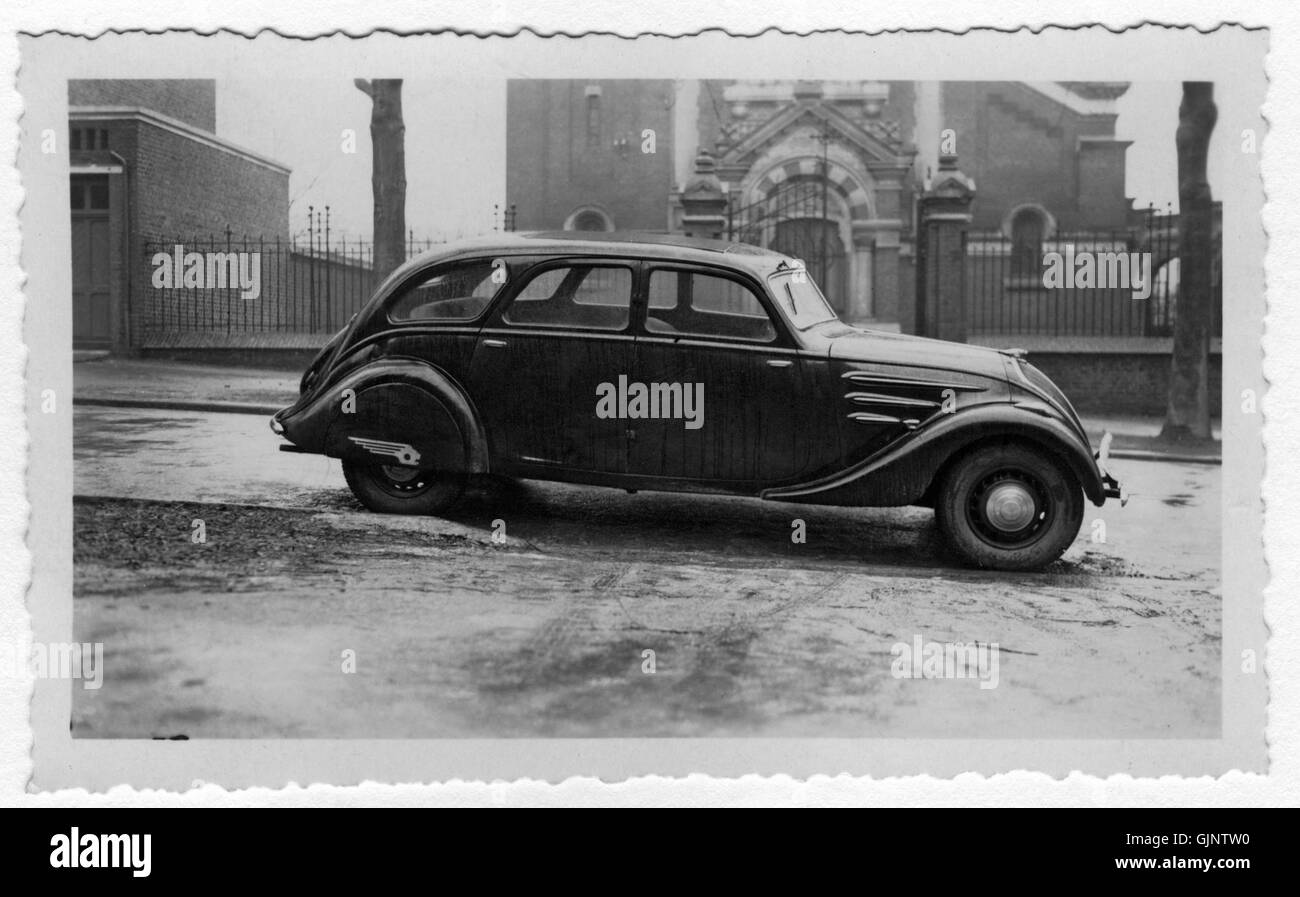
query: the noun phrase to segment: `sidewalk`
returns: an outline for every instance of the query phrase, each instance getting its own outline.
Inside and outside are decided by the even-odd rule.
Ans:
[[[90,358],[73,363],[74,404],[240,413],[270,414],[292,403],[297,397],[301,372],[192,364],[176,362],[105,358]]]
[[[1188,461],[1198,463],[1221,463],[1221,429],[1218,423],[1212,423],[1213,442],[1188,444],[1172,443],[1159,439],[1164,420],[1151,417],[1097,417],[1080,415],[1094,450],[1098,446],[1103,434],[1108,431],[1113,434],[1111,456],[1119,459]]]
[[[276,370],[188,364],[176,362],[89,357],[74,364],[74,404],[269,415],[297,399],[299,373]],[[1108,429],[1114,436],[1111,454],[1116,459],[1185,461],[1200,463],[1220,463],[1219,426],[1214,427],[1214,444],[1179,445],[1159,440],[1162,422],[1159,418],[1083,416],[1084,425],[1094,449]]]

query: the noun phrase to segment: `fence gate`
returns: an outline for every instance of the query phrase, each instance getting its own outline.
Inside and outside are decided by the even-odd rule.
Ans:
[[[793,179],[785,182],[765,198],[749,205],[728,208],[728,238],[774,250],[801,260],[837,313],[845,313],[848,296],[848,270],[847,253],[837,223],[828,217],[828,183],[825,178],[816,177],[809,179]]]

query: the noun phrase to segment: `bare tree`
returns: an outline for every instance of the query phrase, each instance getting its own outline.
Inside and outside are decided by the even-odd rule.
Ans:
[[[406,191],[404,135],[401,95],[402,79],[354,79],[355,86],[373,99],[370,131],[372,142],[373,235],[374,252],[373,267],[378,277],[385,277],[405,261],[405,205]]]
[[[1176,136],[1179,188],[1180,283],[1176,301],[1173,346],[1167,413],[1161,436],[1170,440],[1207,439],[1211,436],[1208,366],[1214,295],[1212,276],[1214,246],[1212,197],[1206,174],[1209,140],[1217,119],[1212,82],[1184,82]]]

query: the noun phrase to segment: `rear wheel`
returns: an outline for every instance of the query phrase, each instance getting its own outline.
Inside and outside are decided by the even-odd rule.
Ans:
[[[366,465],[344,460],[343,467],[345,478],[354,495],[370,510],[385,513],[408,514],[436,514],[452,506],[462,493],[465,480],[464,475],[426,469],[396,465]]]
[[[958,461],[945,476],[936,504],[936,520],[947,543],[964,561],[982,567],[1011,570],[1028,570],[1043,567],[1061,556],[1077,535],[1082,521],[1083,499],[1081,488],[1071,473],[1050,456],[1022,445],[995,445],[979,449]]]

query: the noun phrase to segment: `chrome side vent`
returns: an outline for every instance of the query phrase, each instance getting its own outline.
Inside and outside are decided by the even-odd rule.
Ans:
[[[877,424],[881,423],[888,424],[902,424],[902,420],[894,416],[864,412],[855,412],[847,415],[849,419],[859,423]]]
[[[855,384],[860,384],[865,386],[943,389],[978,392],[986,390],[986,386],[943,380],[898,377],[877,375],[866,371],[846,371],[841,377]]]
[[[867,392],[855,391],[844,394],[846,399],[858,405],[875,406],[893,406],[929,409],[936,409],[940,407],[939,403],[931,400],[917,397],[898,396]]]
[[[849,419],[859,423],[870,424],[889,424],[902,426],[909,430],[916,430],[921,424],[921,420],[914,418],[908,418],[902,419],[888,415],[865,412],[854,412],[847,415]]]

